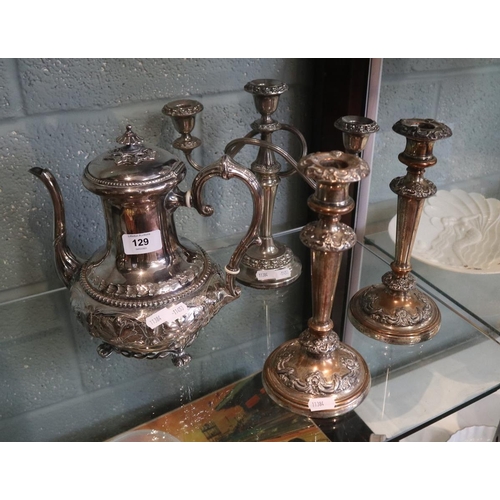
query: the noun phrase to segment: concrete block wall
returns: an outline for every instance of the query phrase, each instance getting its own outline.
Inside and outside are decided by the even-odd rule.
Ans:
[[[396,197],[389,188],[391,179],[405,174],[405,166],[396,158],[405,146],[405,139],[392,131],[392,125],[402,118],[432,118],[447,124],[453,131],[453,137],[438,142],[434,149],[438,162],[434,167],[427,169],[426,176],[436,184],[439,189],[467,186],[488,196],[496,196],[500,187],[498,161],[500,154],[500,143],[497,138],[500,122],[500,59],[384,59],[380,96],[378,119],[381,129],[376,138],[370,189],[370,206],[369,220],[376,221],[395,214]]]
[[[170,143],[177,137],[169,118],[160,113],[165,102],[186,96],[202,101],[205,109],[197,121],[195,133],[204,143],[194,158],[205,166],[219,158],[227,141],[247,134],[251,122],[258,118],[251,95],[243,91],[244,84],[255,78],[274,78],[290,83],[290,91],[283,95],[275,118],[298,127],[308,136],[310,124],[312,69],[308,60],[287,59],[0,59],[0,335],[0,374],[0,440],[101,440],[242,376],[260,370],[268,353],[286,338],[297,336],[302,327],[304,281],[299,281],[285,292],[262,293],[244,289],[240,299],[222,310],[204,330],[193,346],[193,362],[187,368],[175,369],[168,360],[142,361],[116,356],[104,361],[96,355],[96,342],[77,324],[67,306],[67,294],[56,276],[52,252],[52,204],[44,186],[27,171],[34,166],[50,169],[58,180],[65,198],[69,243],[75,253],[88,258],[105,240],[105,227],[99,198],[84,189],[80,178],[88,161],[115,146],[115,141],[129,122],[145,141],[176,153]],[[176,215],[179,233],[212,250],[227,237],[239,238],[251,219],[251,199],[242,182],[216,180],[206,184],[206,198],[217,210],[211,218],[202,218],[194,210],[180,209]],[[305,200],[309,189],[297,175],[283,181],[278,191],[274,221],[276,230],[304,225],[307,215]],[[307,255],[295,234],[285,239],[304,260]],[[257,152],[250,147],[236,158],[248,167]],[[296,153],[296,142],[285,135],[277,137],[277,143]],[[214,251],[214,259],[227,259],[227,249]],[[187,185],[196,173],[188,166]]]
[[[27,171],[33,166],[51,169],[61,186],[66,203],[69,243],[75,253],[87,258],[104,240],[105,231],[99,198],[82,187],[80,179],[86,164],[96,156],[116,146],[115,141],[129,122],[144,140],[174,152],[171,143],[177,137],[169,118],[161,114],[162,105],[171,100],[188,96],[202,101],[206,109],[198,119],[197,133],[206,143],[197,153],[197,160],[205,166],[219,158],[226,143],[247,133],[251,122],[257,118],[252,96],[242,90],[246,82],[254,78],[273,77],[290,83],[292,89],[285,94],[276,118],[308,129],[307,90],[311,75],[307,61],[293,60],[201,59],[197,60],[163,59],[85,60],[21,59],[0,61],[0,87],[3,99],[0,115],[0,167],[2,172],[0,214],[5,237],[0,240],[2,271],[0,275],[0,291],[46,281],[55,286],[51,252],[52,206],[44,189]],[[204,239],[244,231],[251,217],[250,195],[239,181],[215,182],[207,195],[217,198],[216,215],[206,220],[190,210],[179,210],[177,221],[181,234],[202,243]],[[303,182],[295,176],[280,186],[274,221],[276,225],[291,225],[304,214],[293,200],[307,191]],[[247,151],[236,158],[243,163],[251,161],[254,151]],[[294,141],[285,139],[285,145],[293,149]],[[196,173],[189,168],[188,182]]]

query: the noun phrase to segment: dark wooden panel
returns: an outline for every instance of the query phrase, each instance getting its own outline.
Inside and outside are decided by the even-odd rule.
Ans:
[[[337,150],[343,150],[342,137],[341,132],[334,127],[334,123],[339,117],[347,115],[364,115],[366,104],[370,63],[370,59],[360,58],[355,59],[334,58],[330,59],[314,59],[314,82],[313,89],[314,95],[313,132],[309,146],[311,152]],[[351,252],[347,252],[343,257],[335,298],[332,316],[335,326],[335,331],[341,336],[344,329],[349,275],[349,271],[351,263]],[[352,226],[354,219],[354,212],[342,218],[342,222]],[[357,197],[358,185],[354,183],[351,187],[351,195],[356,202]],[[317,216],[311,212],[311,220]]]

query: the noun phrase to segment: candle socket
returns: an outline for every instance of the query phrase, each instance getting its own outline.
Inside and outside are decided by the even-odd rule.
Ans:
[[[166,115],[171,117],[176,131],[180,133],[181,137],[177,138],[173,143],[174,147],[186,153],[191,153],[191,151],[201,145],[201,140],[190,135],[194,128],[196,115],[203,110],[202,104],[197,101],[188,99],[183,99],[168,103],[163,108],[162,112]]]

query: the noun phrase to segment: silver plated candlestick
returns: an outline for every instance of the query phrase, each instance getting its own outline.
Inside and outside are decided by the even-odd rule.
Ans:
[[[244,137],[232,141],[225,147],[225,153],[233,157],[247,144],[259,147],[256,159],[251,165],[251,169],[259,181],[263,191],[264,215],[259,230],[259,242],[252,245],[243,256],[239,273],[235,279],[241,283],[254,288],[267,289],[279,288],[293,283],[301,274],[301,262],[287,246],[275,240],[272,233],[272,223],[277,190],[282,178],[288,177],[296,173],[297,163],[291,155],[273,143],[272,137],[275,132],[283,130],[289,132],[299,140],[301,147],[300,158],[307,153],[307,146],[303,135],[293,126],[276,121],[272,116],[277,110],[280,96],[288,89],[288,85],[280,81],[268,79],[250,81],[243,89],[253,95],[256,108],[262,117],[251,124],[251,131]],[[191,135],[195,122],[195,116],[204,108],[199,102],[191,100],[182,100],[169,103],[163,108],[163,113],[172,117],[176,130],[182,135],[172,143],[178,149],[183,151],[188,162],[198,171],[202,168],[192,158],[192,150],[201,145],[201,141]],[[282,172],[280,163],[276,160],[275,153],[279,154],[290,166]],[[254,137],[260,134],[260,140]]]
[[[263,384],[270,397],[277,403],[293,412],[311,417],[330,418],[344,414],[352,410],[361,403],[369,391],[371,380],[369,371],[365,361],[357,351],[342,343],[334,330],[331,315],[335,291],[343,252],[352,248],[357,240],[352,228],[340,222],[340,217],[354,210],[354,202],[348,193],[350,184],[359,181],[370,173],[368,164],[358,156],[337,151],[311,154],[299,160],[298,167],[302,175],[311,180],[315,186],[315,193],[309,198],[308,206],[319,215],[319,220],[306,225],[300,235],[302,243],[311,249],[312,313],[306,330],[296,339],[286,342],[273,351],[266,361],[263,370]]]
[[[435,165],[437,160],[433,154],[433,148],[436,141],[452,136],[452,132],[446,125],[431,119],[415,119],[402,119],[393,126],[393,130],[406,138],[406,148],[398,157],[401,162],[407,166],[407,175],[393,179],[390,185],[391,190],[398,195],[397,222],[395,253],[395,259],[391,264],[391,270],[382,276],[382,283],[364,288],[356,293],[351,299],[349,307],[349,318],[356,328],[368,336],[390,344],[415,344],[432,338],[439,331],[441,320],[440,312],[435,302],[426,294],[416,288],[415,280],[411,274],[411,254],[421,214],[425,200],[436,193],[436,186],[424,176],[425,169]]]

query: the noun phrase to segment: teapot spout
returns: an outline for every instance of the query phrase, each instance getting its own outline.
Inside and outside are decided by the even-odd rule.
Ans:
[[[54,212],[54,248],[56,267],[59,276],[66,286],[69,286],[76,272],[80,269],[82,264],[81,260],[73,254],[67,245],[66,240],[66,230],[64,205],[61,191],[56,180],[49,170],[36,167],[30,169],[30,172],[41,180],[49,191],[52,200]]]

